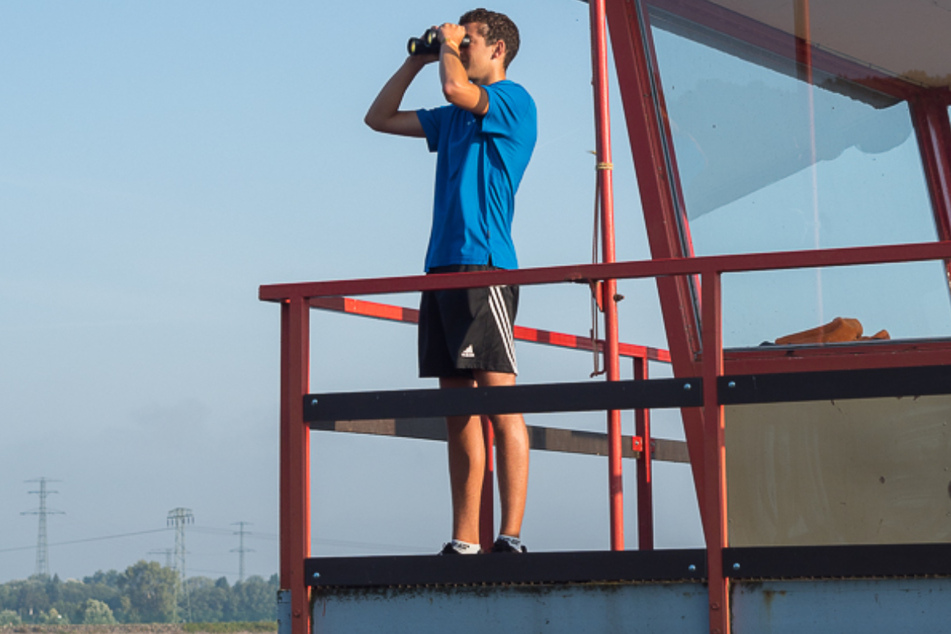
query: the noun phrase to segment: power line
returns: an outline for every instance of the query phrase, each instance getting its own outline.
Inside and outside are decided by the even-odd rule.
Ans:
[[[137,536],[173,530],[173,526],[164,528],[109,535],[48,543],[48,547],[53,547],[78,544]],[[235,534],[233,530],[209,527],[193,526],[190,530],[194,532],[209,534],[230,535]],[[245,531],[245,537],[270,541],[276,541],[278,536],[269,533],[250,531]],[[35,545],[0,548],[0,553],[12,552],[35,549]]]
[[[84,543],[136,536],[161,532],[167,532],[170,528],[157,529],[142,531],[120,534],[81,539],[58,542],[47,544],[51,547]],[[24,546],[0,549],[0,553],[27,550],[35,548],[32,544],[31,546]]]
[[[376,550],[396,550],[410,552],[425,551],[428,546],[422,545],[396,544],[314,537],[311,543],[332,546],[340,546],[366,548]],[[151,534],[172,530],[171,526],[164,528],[72,540],[50,543],[50,547],[71,545]],[[192,531],[208,534],[232,535],[236,533],[232,530],[207,527],[192,527]],[[245,536],[248,537],[276,541],[276,536],[272,534],[245,531]],[[0,548],[0,553],[13,552],[34,549],[35,545]],[[165,549],[160,552],[155,554],[165,554]]]
[[[38,491],[29,491],[28,494],[37,494],[39,498],[39,508],[33,511],[23,511],[20,515],[39,515],[36,551],[36,564],[35,575],[49,578],[48,549],[47,524],[47,516],[53,514],[65,514],[60,511],[51,510],[47,509],[46,498],[50,494],[59,492],[46,490],[46,483],[55,481],[43,477],[25,482],[39,482],[40,486]]]
[[[224,535],[231,534],[235,534],[233,530],[204,526],[195,525],[190,530],[193,532]],[[275,541],[279,538],[275,533],[269,533],[254,531],[245,531],[245,536],[256,539],[261,539]]]

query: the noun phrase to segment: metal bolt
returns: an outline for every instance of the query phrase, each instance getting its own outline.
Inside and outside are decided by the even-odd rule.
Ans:
[[[732,389],[736,387],[736,385],[735,381],[729,381],[727,385],[728,388]]]
[[[318,399],[314,398],[311,402],[311,406],[317,406],[318,402]]]
[[[733,565],[733,569],[736,570],[740,570],[741,566],[740,563],[734,563]]]
[[[692,385],[689,383],[685,383],[683,387],[684,391],[688,391],[692,389]]]
[[[688,571],[691,572],[695,572],[696,570],[696,566],[692,564],[691,563],[688,567]]]
[[[312,574],[312,578],[315,580],[319,579],[321,575],[320,574],[319,572],[315,572]]]

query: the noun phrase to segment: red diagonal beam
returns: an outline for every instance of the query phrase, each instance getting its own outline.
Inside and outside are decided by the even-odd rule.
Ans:
[[[418,310],[410,308],[351,298],[335,297],[321,297],[310,299],[309,305],[314,308],[391,321],[414,324],[418,323]],[[531,328],[515,325],[514,334],[517,340],[565,348],[591,351],[594,344],[598,350],[602,349],[603,341],[599,340],[593,343],[591,337],[584,337],[553,331]],[[620,343],[619,354],[623,357],[670,363],[670,353],[666,350],[632,344]]]

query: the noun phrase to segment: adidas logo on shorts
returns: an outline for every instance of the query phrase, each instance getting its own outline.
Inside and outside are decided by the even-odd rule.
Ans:
[[[475,353],[471,344],[465,348],[460,354],[461,357],[468,358],[475,358]]]

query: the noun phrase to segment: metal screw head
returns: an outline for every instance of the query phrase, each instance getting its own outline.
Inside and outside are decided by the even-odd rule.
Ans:
[[[684,391],[688,391],[692,389],[692,385],[689,383],[685,383],[683,387]]]
[[[692,564],[691,563],[688,567],[688,571],[691,572],[695,572],[696,570],[696,566]]]
[[[727,385],[728,388],[732,389],[736,387],[736,385],[735,381],[729,381]]]
[[[319,572],[315,572],[312,574],[312,578],[315,580],[319,579],[321,575],[320,574]]]
[[[740,563],[734,563],[732,567],[733,567],[734,570],[740,570],[741,566]]]
[[[317,406],[318,404],[318,399],[314,398],[313,400],[312,398],[311,405],[313,406]]]

